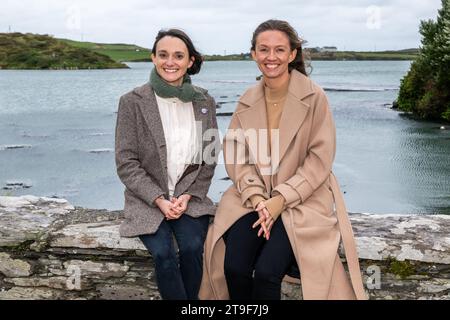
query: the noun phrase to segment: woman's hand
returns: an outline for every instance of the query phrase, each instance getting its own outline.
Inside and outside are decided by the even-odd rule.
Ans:
[[[155,203],[159,208],[163,215],[165,216],[166,220],[178,219],[181,215],[183,212],[174,206],[175,198],[172,198],[172,202],[167,200],[162,197],[161,197],[157,199],[156,198]]]
[[[172,200],[173,210],[177,211],[178,217],[179,218],[187,209],[188,204],[192,196],[187,194],[183,194],[177,198],[173,197],[172,196]]]
[[[267,233],[268,231],[267,240],[268,240],[270,236],[271,228],[272,228],[275,221],[274,220],[270,214],[267,209],[263,209],[265,210],[266,219],[265,224],[266,222]],[[261,228],[260,227],[259,234],[263,232],[263,229]]]
[[[264,232],[264,236],[268,241],[270,237],[270,229],[272,228],[274,221],[270,214],[269,213],[265,205],[264,201],[261,201],[258,205],[256,209],[257,213],[258,213],[259,219],[254,223],[252,227],[255,228],[260,224],[260,228],[258,232],[258,237],[260,237]]]

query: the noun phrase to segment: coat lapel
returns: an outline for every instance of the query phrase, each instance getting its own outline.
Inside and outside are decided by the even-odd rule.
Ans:
[[[277,169],[290,144],[295,137],[306,117],[310,108],[309,104],[303,101],[307,97],[314,93],[311,82],[308,78],[296,70],[292,71],[287,95],[279,125],[279,146],[273,145],[271,150],[273,163],[271,163],[273,173]],[[262,79],[255,87],[251,89],[240,99],[240,103],[247,106],[236,114],[244,130],[253,129],[257,129],[257,133],[261,129],[267,129],[267,116],[266,105],[264,95],[264,85]],[[254,158],[260,173],[267,167],[258,155],[258,150],[250,150]],[[262,175],[265,183],[268,190],[270,190],[270,176]],[[278,156],[273,154],[278,148]],[[252,149],[250,145],[248,149]]]
[[[157,149],[161,163],[164,181],[168,182],[167,163],[167,149],[165,137],[160,115],[156,99],[154,92],[150,85],[146,85],[136,89],[133,91],[143,98],[138,102],[138,105],[151,133],[152,136],[156,143]]]
[[[279,141],[278,152],[279,152],[277,156],[273,155],[272,158],[277,162],[272,164],[274,168],[278,168],[280,162],[284,155],[285,155],[290,144],[295,137],[306,117],[309,110],[309,105],[299,99],[292,92],[288,92],[279,124]],[[272,148],[272,155],[276,148]]]
[[[250,154],[252,158],[256,163],[256,166],[265,184],[266,190],[270,190],[270,167],[270,163],[267,158],[269,149],[269,143],[267,137],[267,114],[264,93],[263,83],[261,80],[254,89],[250,89],[248,93],[241,97],[240,102],[241,103],[249,107],[241,110],[236,114],[240,122],[242,129],[250,134],[246,135],[246,139]],[[260,140],[265,138],[265,142]]]
[[[295,137],[306,117],[310,108],[309,104],[306,103],[302,100],[314,93],[310,82],[308,78],[296,70],[292,71],[287,95],[279,125],[280,135],[279,156],[273,158],[281,161],[285,154],[290,144]],[[277,168],[279,163],[273,165]]]
[[[208,141],[204,141],[203,135],[208,128],[208,123],[209,113],[212,112],[211,108],[216,106],[210,106],[207,100],[200,101],[193,101],[193,107],[194,115],[196,123],[197,136],[197,140],[201,145],[203,150]]]
[[[212,112],[211,107],[208,103],[208,100],[202,101],[193,101],[193,107],[196,129],[196,142],[198,145],[198,149],[199,151],[194,160],[194,163],[199,165],[195,172],[189,174],[178,182],[175,188],[175,196],[177,197],[181,194],[185,192],[188,187],[194,182],[198,175],[201,169],[201,165],[203,161],[203,151],[209,141],[204,141],[203,136],[208,127],[208,122],[209,112]]]

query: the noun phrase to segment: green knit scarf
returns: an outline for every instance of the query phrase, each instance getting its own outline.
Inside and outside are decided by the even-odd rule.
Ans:
[[[181,86],[173,86],[164,81],[157,72],[155,67],[153,69],[150,76],[150,83],[155,92],[159,97],[164,98],[171,98],[175,97],[179,99],[184,102],[201,101],[206,100],[206,96],[199,90],[192,85],[190,77],[187,72],[183,78],[183,82]]]

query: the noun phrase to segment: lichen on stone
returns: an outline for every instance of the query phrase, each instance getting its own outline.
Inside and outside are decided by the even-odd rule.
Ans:
[[[389,272],[394,274],[402,279],[404,279],[415,274],[416,274],[416,269],[414,265],[408,260],[400,261],[393,257],[389,257],[387,260],[388,266],[388,270]]]

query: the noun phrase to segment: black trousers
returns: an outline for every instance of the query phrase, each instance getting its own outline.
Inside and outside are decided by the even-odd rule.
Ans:
[[[281,296],[281,286],[282,280],[292,265],[296,263],[294,254],[281,218],[277,219],[272,228],[269,240],[267,240],[262,236],[258,238],[257,234],[259,227],[252,229],[252,226],[258,218],[257,212],[251,212],[241,218],[225,233],[224,238],[226,246],[224,268],[226,280],[231,300],[247,300],[251,299],[266,300],[280,300]]]

